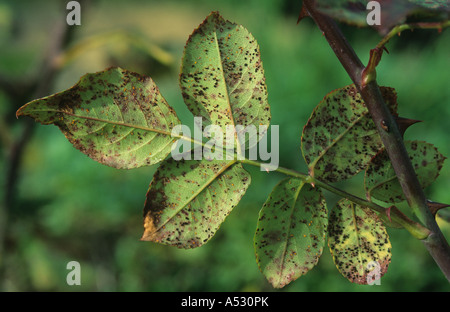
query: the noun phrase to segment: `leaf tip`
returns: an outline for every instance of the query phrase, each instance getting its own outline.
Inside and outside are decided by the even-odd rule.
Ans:
[[[15,115],[16,117],[17,120],[20,116],[24,115],[23,110],[27,105],[26,103],[25,105],[24,105],[17,110]]]
[[[149,213],[145,216],[144,221],[144,232],[140,240],[143,241],[154,241],[155,234],[157,230],[156,226],[155,226],[153,218],[152,219]]]

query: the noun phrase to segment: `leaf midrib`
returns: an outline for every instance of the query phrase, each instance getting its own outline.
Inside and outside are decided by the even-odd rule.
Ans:
[[[227,82],[225,78],[225,75],[222,62],[222,55],[219,44],[217,32],[217,29],[214,25],[214,32],[213,30],[214,37],[214,41],[216,45],[216,51],[218,55],[219,64],[223,82],[226,90],[226,101],[228,106],[228,110],[227,110],[231,124],[236,129],[236,126],[232,111],[231,103],[230,98],[230,91],[229,91]],[[236,131],[235,132],[234,134],[235,138],[236,146],[238,155],[242,155],[241,147]]]
[[[351,129],[367,115],[367,112],[363,112],[360,117],[356,118],[354,122],[350,123],[348,127],[340,134],[333,140],[332,139],[331,144],[324,149],[322,151],[314,160],[314,161],[309,164],[309,168],[313,170],[318,161],[323,158],[326,153],[336,144],[348,133]]]
[[[356,210],[355,206],[357,206],[353,203],[350,203],[351,207],[352,216],[352,220],[354,225],[354,230],[358,247],[358,260],[362,267],[363,260],[362,257],[363,250],[364,251],[361,246],[361,237],[360,232],[357,225],[356,214]],[[355,268],[359,271],[357,272],[360,273],[358,268]],[[362,270],[364,270],[363,267]]]
[[[207,180],[205,184],[198,188],[198,190],[191,195],[182,206],[180,204],[180,208],[174,211],[173,215],[166,219],[164,223],[160,224],[155,230],[154,232],[157,232],[162,228],[168,223],[185,208],[190,203],[204,190],[212,183],[225,171],[238,161],[232,160],[221,168],[218,172],[212,175],[209,180]]]
[[[79,115],[65,111],[50,109],[45,109],[39,110],[35,109],[32,111],[39,112],[49,112],[60,113],[74,117],[82,119],[91,120],[104,123],[121,126],[133,128],[151,132],[155,132],[169,136],[172,136],[172,133],[167,131],[154,128],[150,128],[146,127],[127,123],[108,120],[92,117]],[[177,137],[181,138],[182,136],[173,135]]]
[[[306,182],[302,181],[301,182],[294,195],[292,199],[292,203],[290,217],[289,216],[290,221],[287,234],[286,236],[286,240],[282,253],[282,257],[280,258],[284,261],[281,261],[280,270],[279,283],[286,275],[284,274],[285,264],[285,259],[287,251],[287,247],[291,238],[290,235],[291,231],[292,217],[294,213],[296,202],[297,204],[298,197],[305,183]]]

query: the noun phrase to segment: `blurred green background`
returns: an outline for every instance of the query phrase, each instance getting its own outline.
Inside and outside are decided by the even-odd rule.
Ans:
[[[0,171],[1,175],[0,248],[0,291],[274,291],[258,270],[252,244],[259,210],[273,187],[283,176],[277,173],[268,174],[251,167],[252,183],[244,197],[209,243],[197,249],[185,250],[139,241],[143,230],[142,210],[146,192],[156,166],[126,171],[109,168],[91,160],[72,147],[57,127],[36,125],[26,118],[16,119],[14,111],[37,95],[32,83],[47,83],[45,96],[72,87],[84,73],[99,71],[114,65],[151,76],[170,105],[174,107],[182,121],[189,123],[190,115],[184,105],[178,83],[181,56],[187,38],[211,11],[218,11],[227,19],[243,25],[254,35],[260,46],[269,93],[273,125],[280,125],[280,166],[307,172],[300,151],[300,136],[303,127],[316,104],[330,91],[352,83],[317,28],[308,18],[296,25],[301,3],[293,0],[167,1],[99,1],[81,2],[81,26],[73,26],[55,65],[55,74],[49,78],[43,74],[42,64],[51,52],[57,34],[65,24],[66,14],[65,1],[0,1]],[[450,31],[428,31],[404,32],[388,44],[390,54],[385,54],[378,69],[378,83],[397,88],[400,116],[424,120],[406,131],[405,139],[425,140],[436,145],[444,155],[450,155],[449,135],[450,97],[449,78],[450,52]],[[392,245],[392,263],[379,286],[354,286],[338,273],[326,248],[316,268],[280,291],[448,291],[450,286],[421,243],[402,230],[388,229]],[[369,51],[381,39],[374,30],[342,26],[345,34],[364,63],[368,61]],[[430,199],[450,204],[450,165],[446,162],[439,178],[426,192]],[[81,286],[68,286],[66,264],[73,259],[81,264]],[[362,174],[339,186],[362,196]],[[450,239],[450,225],[439,218],[444,234]],[[326,193],[330,208],[338,198]]]

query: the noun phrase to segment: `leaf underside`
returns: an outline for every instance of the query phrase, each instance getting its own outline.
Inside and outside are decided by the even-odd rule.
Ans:
[[[28,116],[45,125],[52,124],[58,126],[73,146],[97,162],[119,169],[129,169],[157,163],[164,159],[170,152],[172,140],[170,135],[172,127],[180,123],[174,111],[167,103],[151,78],[119,68],[110,68],[97,73],[85,74],[75,86],[62,92],[30,102],[18,110],[17,116]]]
[[[317,105],[303,130],[301,147],[303,156],[307,164],[311,175],[328,182],[335,182],[350,178],[364,169],[366,165],[377,153],[383,146],[381,139],[365,105],[354,85],[353,84],[331,92]],[[393,88],[381,87],[383,98],[393,114],[396,115],[397,109],[396,93]]]
[[[402,202],[405,198],[402,189],[393,168],[388,155],[383,149],[373,158],[366,169],[365,176],[365,188],[367,198],[375,198],[382,201],[391,203]],[[436,147],[429,143],[421,141],[405,141],[404,143],[420,184],[424,189],[430,185],[436,180],[443,165],[445,158]]]
[[[376,214],[368,208],[359,206],[345,199],[343,199],[336,204],[331,211],[330,216],[328,230],[328,244],[335,264],[340,273],[346,278],[353,283],[362,284],[370,284],[381,278],[387,271],[391,258],[391,246],[388,235],[384,226]]]
[[[325,201],[321,193],[320,189],[314,188],[300,179],[288,178],[279,183],[273,190],[260,212],[257,228],[254,239],[254,243],[258,266],[270,283],[277,288],[283,287],[306,273],[316,265],[323,250],[327,225],[327,210]]]

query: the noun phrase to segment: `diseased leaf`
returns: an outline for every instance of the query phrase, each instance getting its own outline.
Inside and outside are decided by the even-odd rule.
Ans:
[[[302,154],[308,166],[311,175],[329,182],[334,182],[349,178],[363,170],[372,157],[381,149],[383,145],[376,128],[363,101],[354,85],[350,85],[331,92],[317,105],[303,130],[302,137]],[[397,107],[396,94],[393,88],[381,87],[383,97],[392,113],[396,115]]]
[[[149,241],[176,246],[180,248],[191,248],[201,246],[211,238],[231,211],[238,203],[244,194],[250,183],[250,176],[240,163],[233,161],[189,161],[168,159],[162,163],[154,175],[148,191],[144,211],[144,225],[145,229],[142,240]]]
[[[373,158],[366,169],[365,176],[365,185],[366,195],[369,199],[372,197],[382,201],[393,203],[399,202],[405,200],[402,189],[392,166],[388,155],[383,149]],[[436,180],[443,165],[445,158],[436,147],[429,143],[421,141],[405,141],[404,143],[420,184],[424,188],[428,187]]]
[[[17,116],[28,116],[45,125],[52,124],[58,126],[73,146],[97,162],[116,168],[127,169],[154,164],[162,160],[170,153],[172,140],[171,133],[172,127],[180,123],[174,111],[167,103],[151,78],[119,68],[111,68],[104,71],[83,76],[77,84],[62,92],[30,102],[18,110]]]
[[[450,11],[450,5],[448,1],[444,0],[427,1],[423,0],[378,0],[380,7],[380,21],[379,25],[372,25],[380,34],[385,35],[395,26],[406,22],[408,18],[413,17],[419,21],[425,19],[443,20],[448,19]],[[370,0],[317,0],[316,3],[318,10],[342,22],[361,27],[368,26],[367,17],[371,11],[366,8]],[[368,9],[373,9],[371,5]]]
[[[190,36],[185,47],[180,78],[180,83],[184,100],[193,116],[203,116],[205,125],[217,125],[225,134],[227,126],[242,126],[242,130],[251,125],[255,126],[257,131],[245,139],[246,144],[252,138],[256,143],[260,125],[268,127],[270,120],[270,109],[267,99],[267,91],[259,48],[255,38],[242,26],[225,20],[216,12],[212,12],[196,30]],[[241,146],[244,142],[239,141],[241,133],[238,133],[233,140],[227,141],[232,147],[237,141]],[[219,142],[222,146],[226,146],[226,139],[224,135],[223,144]]]
[[[382,222],[374,212],[368,208],[362,207],[351,202],[344,198],[336,204],[331,211],[330,216],[328,230],[328,244],[335,264],[340,273],[350,281],[359,284],[371,284],[377,281],[387,272],[388,266],[391,260],[391,246],[387,232]]]
[[[289,178],[280,182],[273,190],[260,212],[254,243],[258,265],[261,271],[272,285],[277,288],[283,287],[306,273],[316,265],[322,253],[325,242],[327,223],[327,210],[325,201],[319,189],[315,188],[299,179]]]
[[[238,152],[243,143],[250,141],[256,143],[265,130],[260,131],[259,126],[268,127],[270,120],[270,111],[267,99],[267,92],[259,48],[253,36],[243,27],[225,20],[216,12],[212,12],[190,36],[185,46],[180,77],[180,84],[184,100],[188,108],[194,115],[203,117],[203,126],[213,125],[219,127],[223,139],[213,145],[227,147],[238,145]],[[215,233],[226,217],[238,203],[245,192],[250,182],[250,175],[235,160],[199,161],[186,161],[176,162],[171,159],[163,163],[156,173],[148,191],[144,212],[144,229],[143,239],[184,248],[197,247],[207,242]],[[239,133],[233,132],[231,137],[227,137],[229,129],[239,131],[239,125],[244,132],[247,126],[255,126],[255,131],[243,139]]]

